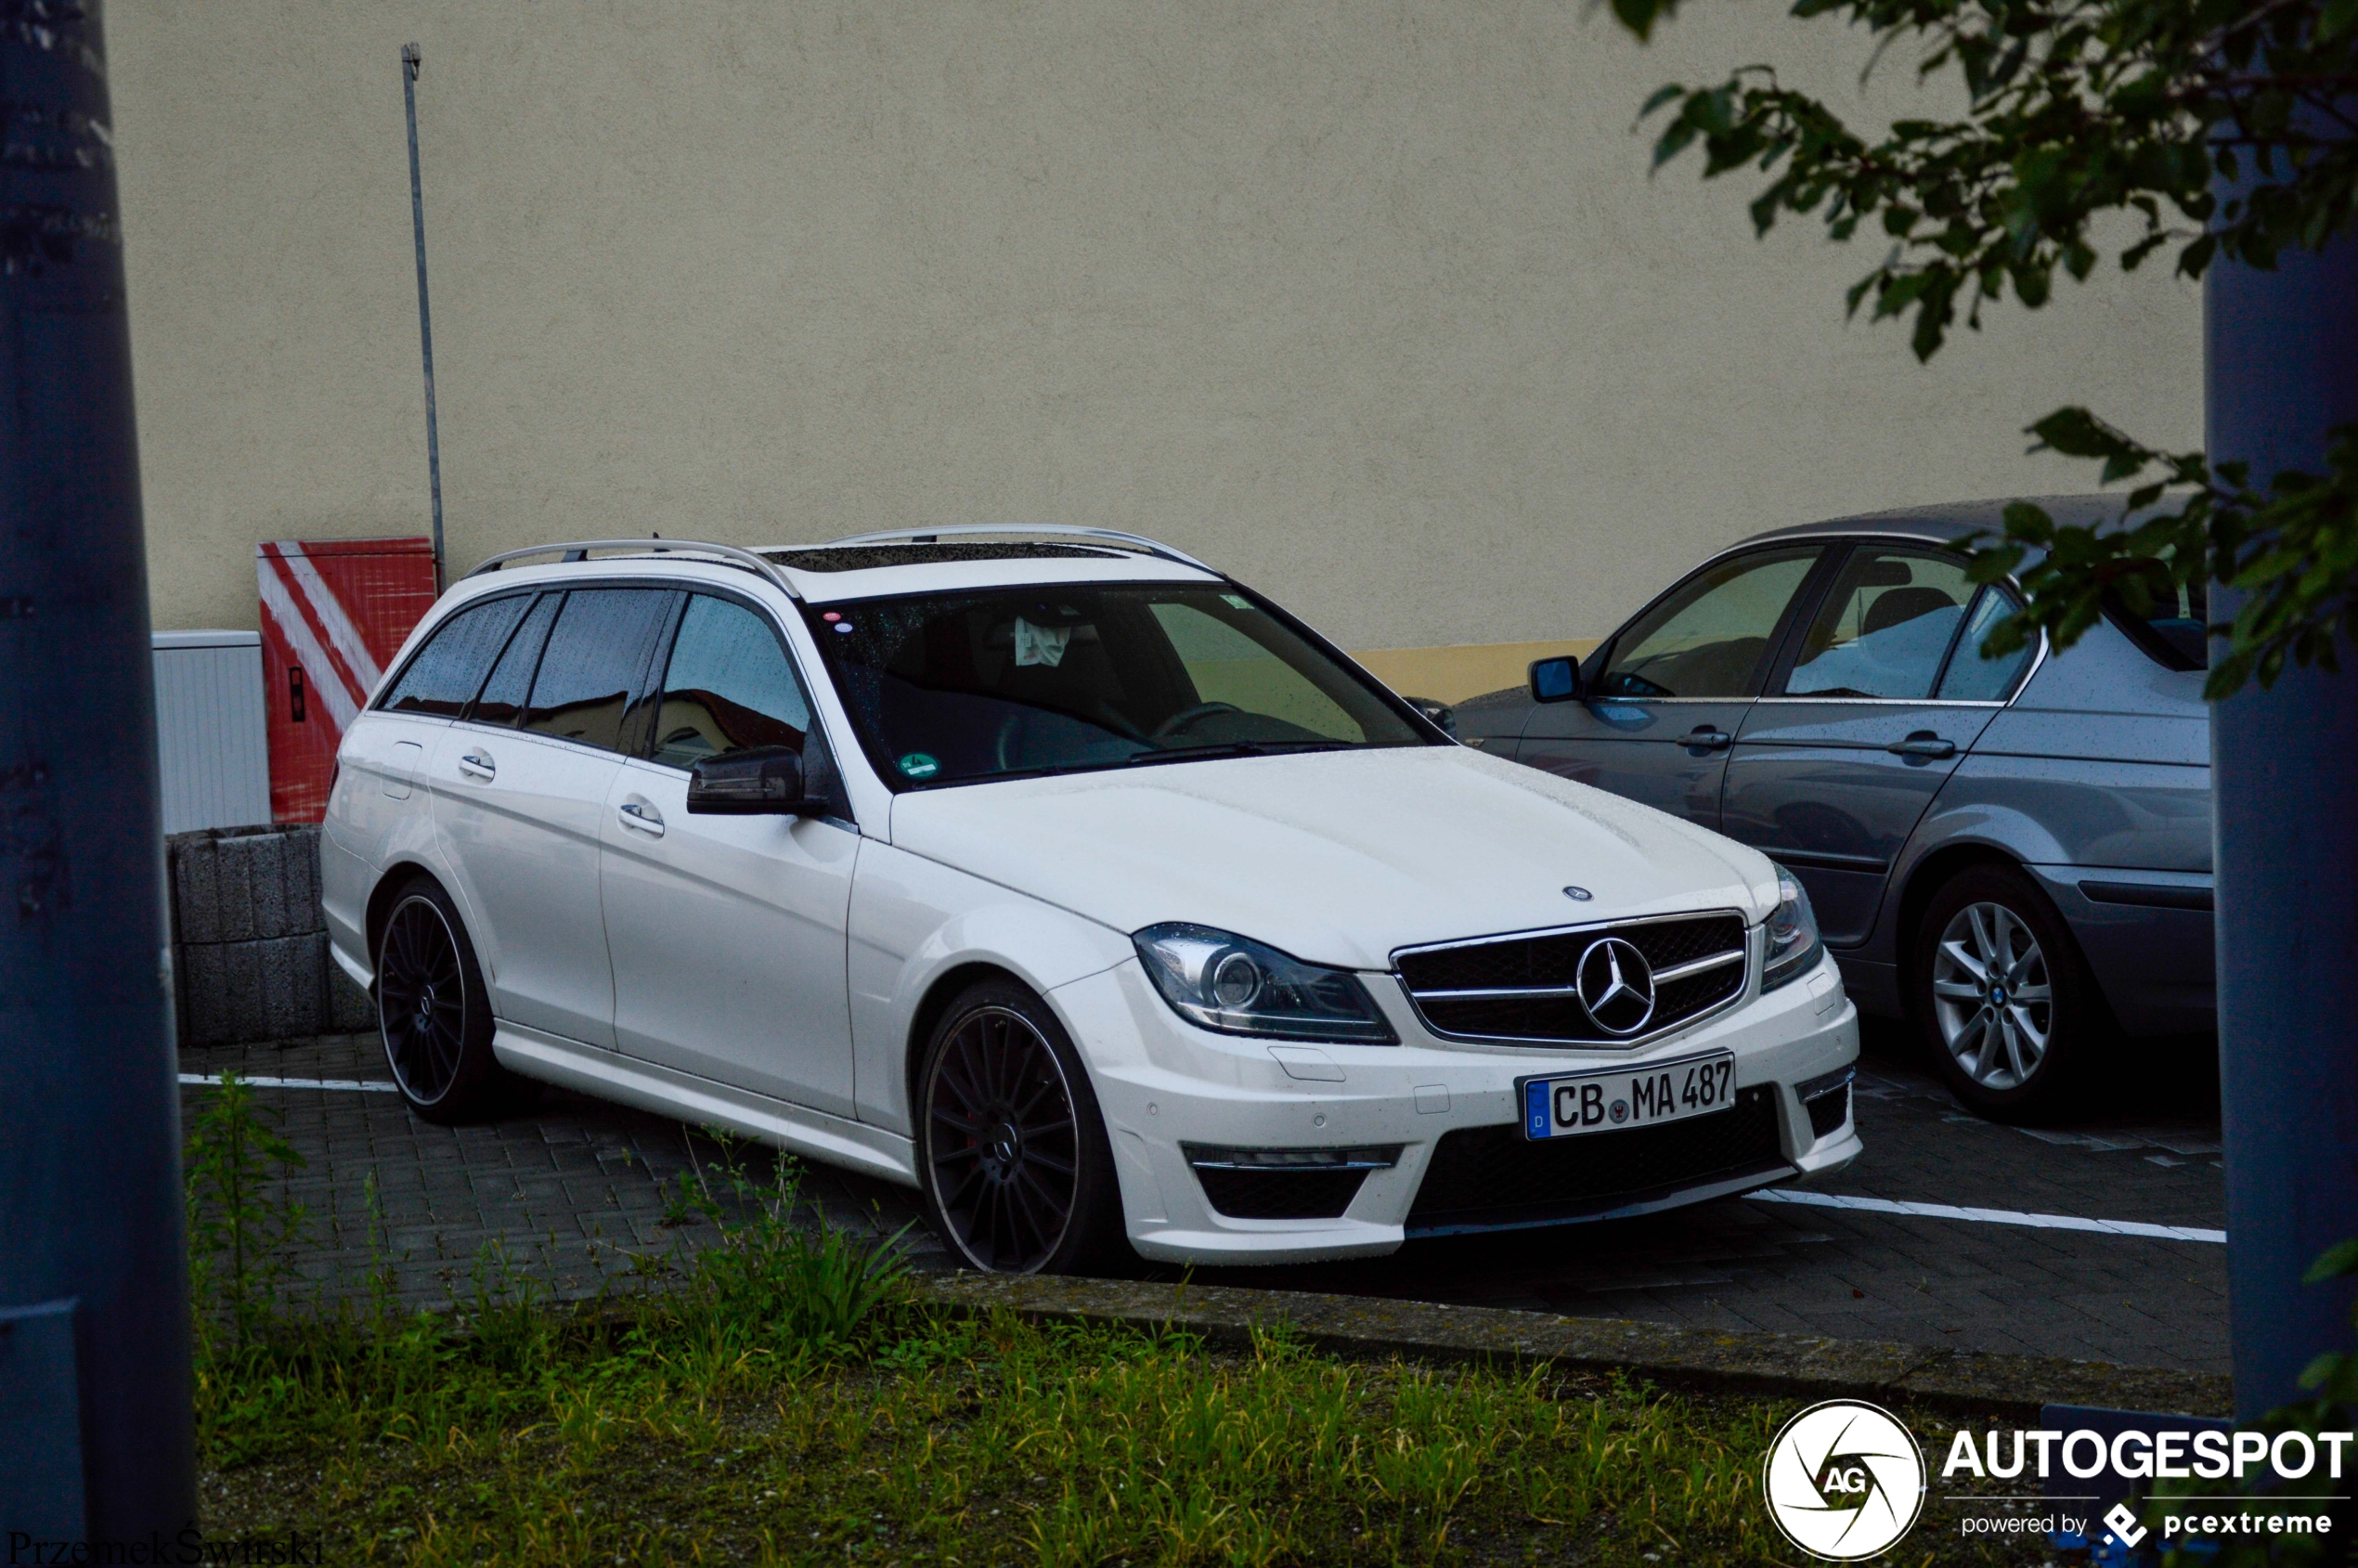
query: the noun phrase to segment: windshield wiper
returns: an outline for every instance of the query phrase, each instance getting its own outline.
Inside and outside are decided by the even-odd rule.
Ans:
[[[1351,743],[1337,741],[1267,741],[1210,744],[1138,752],[1124,759],[1126,766],[1151,765],[1156,763],[1263,756],[1286,753],[1355,748]]]

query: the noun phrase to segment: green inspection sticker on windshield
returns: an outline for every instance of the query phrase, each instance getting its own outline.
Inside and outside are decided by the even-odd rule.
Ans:
[[[1239,610],[1249,610],[1251,606],[1250,602],[1239,594],[1224,593],[1220,597],[1231,607]]]
[[[939,771],[939,763],[933,756],[920,752],[906,755],[899,759],[898,766],[904,775],[913,779],[923,779],[931,777]]]

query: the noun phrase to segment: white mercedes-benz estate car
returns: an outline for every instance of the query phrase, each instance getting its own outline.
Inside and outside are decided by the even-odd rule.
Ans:
[[[1635,1215],[1841,1171],[1860,1150],[1849,1111],[1857,1022],[1799,886],[1759,852],[1653,810],[1467,748],[1289,615],[1220,572],[1153,541],[1095,529],[976,527],[874,534],[810,549],[605,540],[497,556],[441,598],[344,739],[323,833],[322,889],[335,961],[376,995],[389,1066],[416,1114],[442,1122],[497,1114],[524,1078],[632,1104],[919,1188],[943,1240],[976,1269],[1056,1272],[1121,1256],[1228,1264],[1384,1254],[1411,1238]]]

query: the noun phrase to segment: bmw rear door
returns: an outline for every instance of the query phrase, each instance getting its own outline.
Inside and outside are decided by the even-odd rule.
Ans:
[[[1856,946],[1870,933],[1894,862],[1924,811],[2009,693],[2029,654],[1984,661],[1978,645],[2014,606],[2002,589],[1979,589],[1965,577],[1963,558],[1937,545],[1870,540],[1841,551],[1827,589],[1808,609],[1807,627],[1771,672],[1767,693],[1752,706],[1731,748],[1722,797],[1721,831],[1767,853],[1795,874],[1809,894],[1825,941],[1833,947]]]

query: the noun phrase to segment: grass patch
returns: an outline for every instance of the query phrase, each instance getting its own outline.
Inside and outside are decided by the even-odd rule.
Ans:
[[[675,1289],[564,1308],[487,1253],[463,1313],[400,1315],[380,1295],[333,1311],[258,1313],[252,1281],[233,1291],[217,1269],[199,1349],[198,1412],[205,1524],[213,1536],[317,1536],[327,1562],[1194,1564],[1795,1562],[1759,1502],[1760,1457],[1794,1402],[1674,1394],[1613,1378],[1346,1361],[1306,1350],[1282,1330],[1228,1349],[1184,1335],[961,1315],[911,1300],[891,1246],[794,1225],[791,1166],[765,1191],[724,1165],[742,1199],[716,1243],[682,1261]],[[1911,1563],[2039,1561],[2044,1552],[1967,1541],[1931,1510],[1896,1558]],[[227,1180],[216,1160],[206,1203],[266,1201],[267,1183]],[[1946,1450],[1949,1424],[1906,1412],[1934,1458]],[[276,1237],[267,1215],[246,1214],[247,1234]]]
[[[1238,1353],[1173,1336],[887,1307],[859,1339],[825,1355],[744,1352],[653,1302],[620,1321],[544,1315],[530,1341],[455,1338],[420,1324],[395,1355],[417,1373],[394,1380],[322,1350],[282,1359],[273,1378],[255,1356],[244,1391],[214,1383],[204,1503],[214,1534],[323,1531],[330,1561],[1024,1563],[1795,1562],[1758,1502],[1759,1458],[1789,1404],[1672,1395],[1623,1381],[1339,1361],[1271,1336]],[[1902,1550],[1907,1562],[2010,1561],[1930,1515]],[[1947,1434],[1918,1414],[1913,1426],[1937,1454]]]

